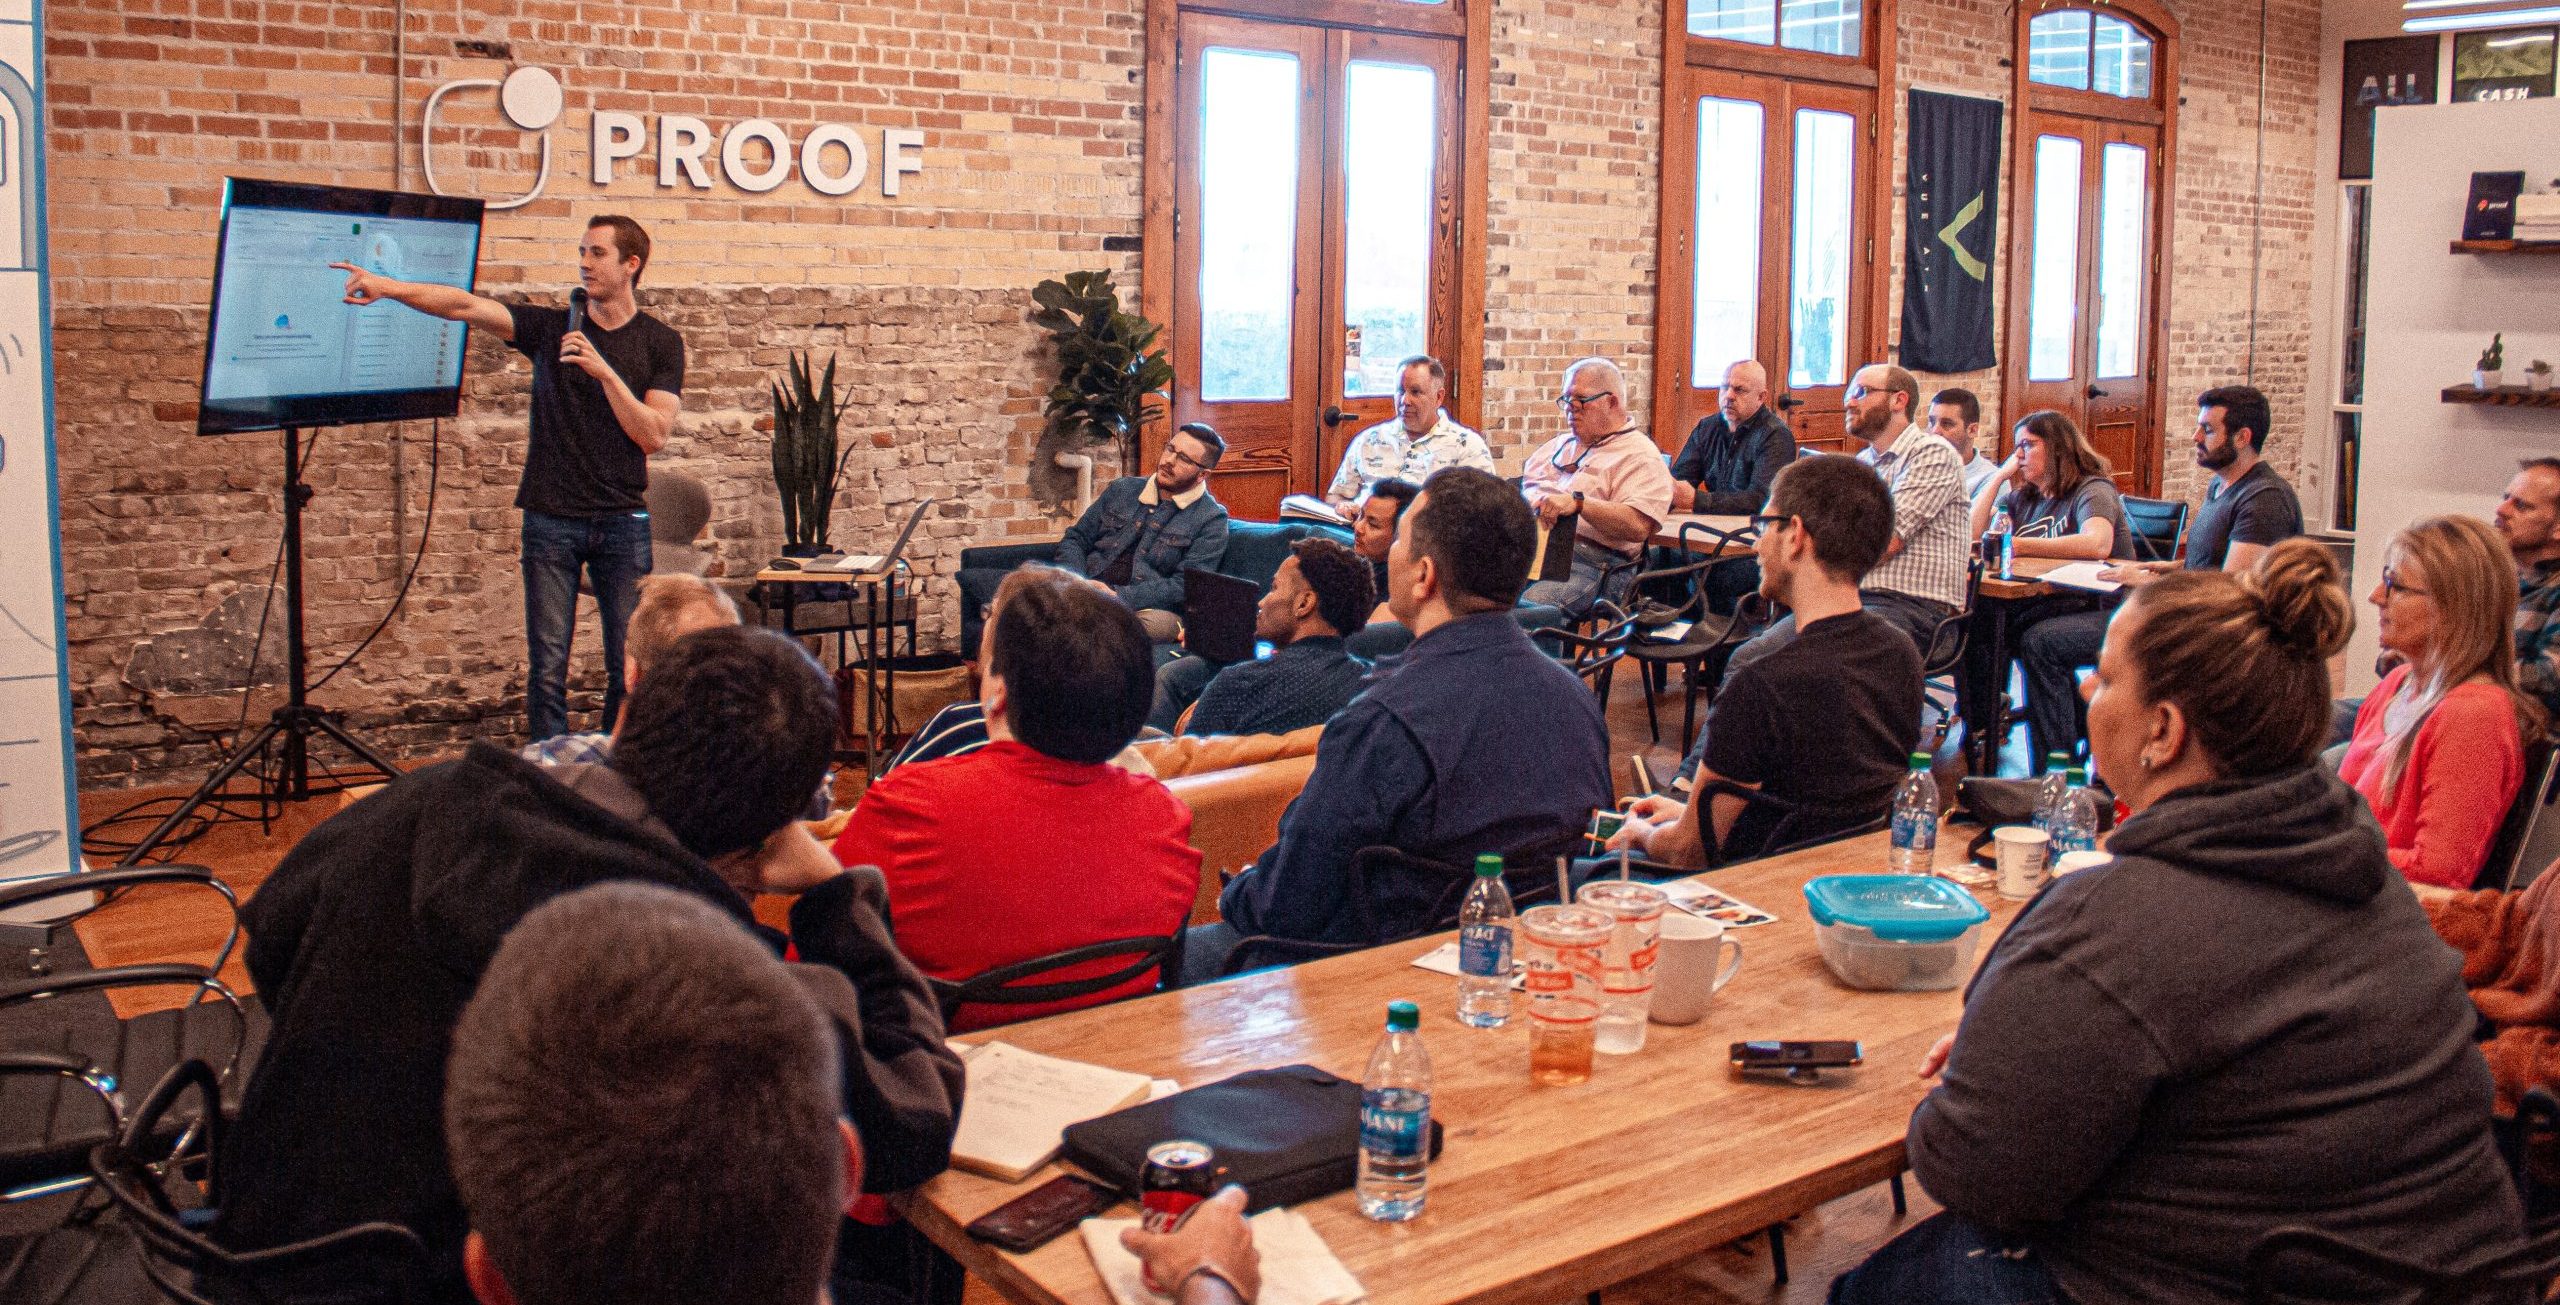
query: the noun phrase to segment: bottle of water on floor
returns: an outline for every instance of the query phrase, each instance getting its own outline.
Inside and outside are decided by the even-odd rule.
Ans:
[[[2051,834],[2054,815],[2069,784],[2067,775],[2070,765],[2070,754],[2057,750],[2047,753],[2046,767],[2038,782],[2035,805],[2031,823],[2037,828]]]
[[[1938,791],[1932,774],[1929,754],[1914,752],[1909,758],[1909,774],[1898,789],[1893,803],[1892,828],[1888,868],[1893,873],[1932,874],[1939,823]]]
[[[1476,878],[1460,907],[1459,928],[1458,1019],[1471,1027],[1487,1028],[1504,1026],[1512,1012],[1513,994],[1511,985],[1515,910],[1502,877],[1503,863],[1498,854],[1479,855],[1475,864]]]
[[[2066,790],[2058,802],[2052,824],[2049,828],[2051,857],[2057,859],[2070,851],[2095,850],[2099,819],[2096,796],[2086,785],[2086,772],[2078,766],[2068,769]]]
[[[1364,1080],[1356,1199],[1361,1214],[1376,1221],[1399,1222],[1415,1218],[1424,1207],[1431,1111],[1432,1069],[1418,1031],[1418,1007],[1408,1000],[1389,1003],[1385,1034],[1370,1058]]]

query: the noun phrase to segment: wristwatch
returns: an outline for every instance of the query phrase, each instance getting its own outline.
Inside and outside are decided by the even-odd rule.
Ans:
[[[1585,498],[1585,494],[1580,491],[1574,491],[1573,498],[1577,514],[1583,509]]]

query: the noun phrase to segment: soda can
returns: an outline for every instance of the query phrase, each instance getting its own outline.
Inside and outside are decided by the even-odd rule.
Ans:
[[[1152,1232],[1171,1232],[1193,1208],[1212,1194],[1216,1183],[1214,1150],[1206,1144],[1187,1140],[1171,1140],[1150,1147],[1139,1179],[1143,1227]]]

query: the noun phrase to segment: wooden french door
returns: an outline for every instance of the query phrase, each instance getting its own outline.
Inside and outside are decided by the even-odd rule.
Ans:
[[[2157,348],[2155,285],[2160,142],[2158,127],[2030,112],[2023,165],[2027,226],[2022,247],[2026,293],[2010,297],[2010,331],[2015,382],[2001,437],[2005,452],[2014,421],[2037,409],[2054,409],[2070,417],[2111,464],[2121,490],[2153,493],[2160,460],[2160,413],[2155,411]]]
[[[1321,493],[1351,436],[1392,415],[1401,358],[1429,352],[1451,364],[1450,386],[1475,383],[1476,369],[1449,357],[1458,335],[1459,41],[1424,36],[1360,31],[1186,12],[1178,20],[1173,316],[1174,422],[1209,422],[1227,439],[1230,451],[1211,477],[1217,495],[1239,517],[1270,519],[1286,493]]]
[[[1687,357],[1667,357],[1656,385],[1656,439],[1675,450],[1693,423],[1715,409],[1725,369],[1735,361],[1757,358],[1770,376],[1770,399],[1787,417],[1801,446],[1840,449],[1846,383],[1858,367],[1877,359],[1872,302],[1874,189],[1863,171],[1872,155],[1875,96],[1870,90],[1712,69],[1685,69],[1686,92],[1674,99],[1670,157],[1695,160],[1686,184],[1691,218],[1666,253],[1663,312],[1687,321]]]

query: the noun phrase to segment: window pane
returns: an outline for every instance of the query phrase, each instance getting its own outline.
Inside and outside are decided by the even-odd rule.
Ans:
[[[2112,17],[2098,16],[2095,21],[2090,82],[2092,89],[2106,94],[2147,100],[2151,94],[2151,42],[2130,24]]]
[[[2140,146],[2111,142],[2102,151],[2100,238],[2098,273],[2097,378],[2131,377],[2137,374],[2140,346],[2147,222],[2146,185],[2148,150]]]
[[[2068,10],[2037,16],[2030,21],[2029,46],[2029,76],[2032,82],[2079,89],[2089,88],[2089,52],[2093,15],[2087,11]]]
[[[2028,376],[2029,380],[2064,380],[2072,377],[2080,219],[2082,142],[2072,137],[2040,136],[2036,142],[2030,303]]]
[[[2361,440],[2361,412],[2339,412],[2334,415],[2336,444],[2335,477],[2331,527],[2336,530],[2353,530],[2356,524],[2357,488]]]
[[[1780,21],[1780,44],[1793,49],[1848,56],[1862,55],[1862,0],[1784,0]]]
[[[1428,290],[1431,261],[1437,101],[1435,73],[1429,67],[1353,61],[1347,71],[1345,140],[1346,228],[1343,297],[1347,327],[1357,331],[1356,348],[1345,350],[1344,395],[1391,395],[1397,390],[1399,360],[1428,352]]]
[[[1794,185],[1790,295],[1790,386],[1840,385],[1846,381],[1846,337],[1855,165],[1853,155],[1856,119],[1843,113],[1800,110],[1795,114]]]
[[[1209,402],[1283,399],[1289,396],[1298,160],[1299,61],[1283,53],[1213,48],[1204,54],[1201,149],[1200,282],[1202,375],[1201,398]]]
[[[1776,0],[1689,0],[1688,30],[1692,35],[1766,45],[1774,43],[1776,33]]]
[[[1731,363],[1757,356],[1764,123],[1764,106],[1754,101],[1702,98],[1698,103],[1696,206],[1694,225],[1691,386],[1717,388]]]
[[[2371,228],[2370,185],[2351,185],[2344,188],[2342,219],[2346,229],[2344,271],[2346,282],[2341,327],[2342,350],[2339,403],[2361,404],[2364,384],[2366,321]]]

